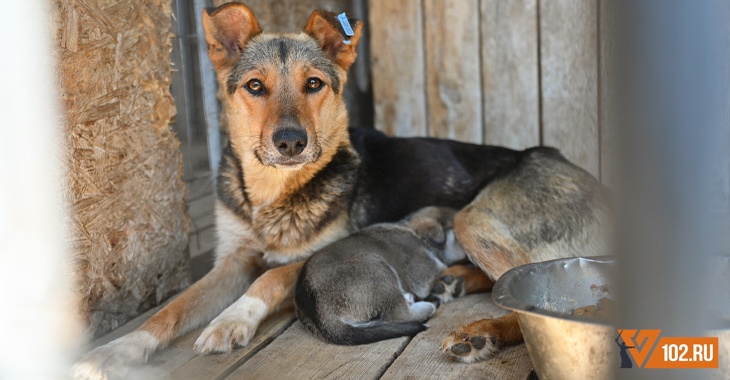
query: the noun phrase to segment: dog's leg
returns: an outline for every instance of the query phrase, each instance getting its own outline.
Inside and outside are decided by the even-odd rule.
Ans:
[[[481,269],[473,266],[455,265],[444,270],[433,285],[429,299],[435,299],[441,304],[449,302],[458,297],[468,294],[491,291],[494,283]]]
[[[284,302],[293,298],[296,280],[303,265],[302,261],[269,270],[256,280],[245,294],[211,322],[195,342],[195,349],[198,354],[206,354],[216,352],[230,352],[234,347],[247,345],[255,333],[257,328],[263,319],[278,308]]]
[[[503,227],[500,221],[491,219],[488,212],[480,207],[478,198],[474,203],[461,210],[454,218],[455,232],[458,240],[464,248],[470,260],[480,268],[491,279],[497,278],[512,267],[530,262],[529,257],[514,240],[507,229]],[[469,363],[484,359],[492,355],[502,345],[522,342],[522,336],[515,312],[495,319],[483,319],[461,326],[446,337],[441,346],[442,351],[461,361]],[[487,203],[482,200],[482,204]]]
[[[513,312],[498,318],[492,319],[482,319],[460,327],[448,335],[443,341],[441,350],[460,361],[470,363],[488,358],[495,353],[498,348],[504,345],[512,344],[522,342],[523,338],[518,322],[516,313]]]
[[[231,254],[220,259],[212,270],[153,316],[136,330],[103,346],[96,348],[86,355],[73,369],[74,379],[106,379],[109,374],[123,376],[132,365],[144,363],[150,354],[167,345],[174,339],[208,321],[243,293],[260,269],[258,257],[244,254]]]

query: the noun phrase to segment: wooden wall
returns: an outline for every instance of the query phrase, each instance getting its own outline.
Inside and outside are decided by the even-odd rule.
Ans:
[[[376,128],[398,136],[432,136],[520,148],[542,144],[558,147],[569,159],[599,177],[607,164],[603,151],[610,135],[610,118],[602,110],[608,74],[602,70],[611,43],[602,14],[610,2],[604,0],[402,0],[369,0],[369,32],[371,36],[371,62]]]

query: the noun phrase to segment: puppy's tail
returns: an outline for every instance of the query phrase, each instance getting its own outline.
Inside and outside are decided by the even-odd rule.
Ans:
[[[426,330],[428,326],[422,322],[418,321],[375,321],[364,324],[352,324],[345,323],[346,327],[343,331],[340,342],[332,342],[338,344],[348,344],[353,345],[366,344],[389,339],[405,336],[413,336],[422,331]]]
[[[405,336],[412,336],[428,328],[422,321],[386,321],[378,320],[365,323],[350,323],[342,321],[336,326],[330,325],[328,331],[320,331],[320,336],[325,340],[333,344],[346,345],[355,345],[366,344],[389,339]]]

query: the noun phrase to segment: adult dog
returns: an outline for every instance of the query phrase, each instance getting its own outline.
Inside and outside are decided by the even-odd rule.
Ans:
[[[217,186],[216,222],[218,238],[214,268],[135,331],[93,351],[75,366],[76,378],[104,378],[109,373],[122,372],[130,365],[144,362],[148,356],[182,334],[213,319],[194,344],[197,353],[225,352],[248,343],[260,322],[286,300],[293,297],[295,281],[305,258],[324,246],[372,223],[396,221],[425,206],[443,206],[461,209],[499,178],[522,178],[513,198],[510,189],[497,188],[504,210],[525,200],[532,205],[498,224],[489,224],[484,233],[509,231],[513,223],[525,233],[514,238],[537,244],[585,238],[592,216],[585,187],[570,187],[574,178],[561,168],[575,168],[554,150],[540,147],[522,151],[426,138],[398,139],[367,129],[348,130],[348,118],[342,95],[347,71],[356,58],[356,49],[363,27],[356,19],[341,23],[332,12],[314,11],[301,34],[264,34],[249,7],[232,2],[202,15],[208,51],[223,95],[223,112],[228,124],[229,144],[222,159]],[[468,207],[459,224],[468,248],[512,255],[512,246],[503,241],[504,232],[491,245],[479,231],[471,241],[469,231],[483,224],[470,225],[470,216],[480,212],[483,220],[489,220],[491,211]],[[519,261],[532,261],[528,252],[513,250]],[[470,285],[485,277],[477,273]]]

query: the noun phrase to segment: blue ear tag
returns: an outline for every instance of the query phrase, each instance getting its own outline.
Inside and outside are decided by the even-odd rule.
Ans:
[[[337,16],[338,20],[339,20],[343,30],[348,37],[354,36],[354,32],[345,13],[345,11]],[[342,41],[346,44],[350,44],[350,42],[349,38],[345,40]]]

